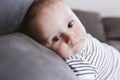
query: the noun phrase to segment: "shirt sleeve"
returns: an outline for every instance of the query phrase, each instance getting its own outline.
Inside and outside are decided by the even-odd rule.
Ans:
[[[120,78],[119,79],[120,73],[120,52],[119,52],[114,48],[111,46],[101,42],[89,34],[87,34],[87,38],[83,49],[81,50],[80,54],[82,57],[83,58],[88,62],[86,63],[90,63],[90,65],[94,66],[96,68],[97,74],[95,80],[119,80]]]
[[[95,80],[95,77],[97,72],[95,67],[93,66],[78,54],[77,55],[71,56],[67,59],[66,60],[67,65],[68,64],[75,74],[79,79],[84,79],[82,80],[86,79],[84,80],[88,79],[91,80]]]

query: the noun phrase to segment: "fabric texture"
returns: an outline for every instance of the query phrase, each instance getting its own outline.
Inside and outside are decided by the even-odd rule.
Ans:
[[[93,36],[100,40],[101,41],[106,41],[106,38],[103,25],[102,23],[102,19],[100,15],[98,13],[85,11],[77,10],[73,10],[76,15],[80,20],[86,29],[87,32],[91,34],[93,35],[91,36]]]
[[[5,34],[11,33],[15,31],[20,25],[23,19],[25,14],[26,14],[26,12],[34,0],[0,0],[0,35]]]
[[[120,51],[120,41],[118,40],[110,40],[109,39],[108,44],[113,46],[114,47],[118,50]]]
[[[5,36],[0,36],[0,80],[77,80],[71,69],[67,66],[63,59],[58,56],[57,54],[45,47],[35,41],[29,37],[23,34],[17,33],[13,33],[15,34],[3,35]]]
[[[95,76],[93,77],[92,78],[95,78],[95,80],[120,80],[120,52],[119,52],[114,48],[109,45],[108,45],[104,43],[99,42],[98,40],[94,38],[90,35],[88,33],[86,41],[83,48],[80,52],[80,53],[77,54],[72,56],[67,59],[66,58],[66,62],[71,68],[76,75],[77,76],[84,78],[83,75],[89,77],[86,79],[91,79],[91,77],[92,76]],[[90,76],[88,75],[92,75]]]
[[[110,39],[119,39],[120,41],[120,18],[116,17],[110,17],[106,18],[103,18],[103,23],[105,27],[105,31],[107,36],[106,37]]]

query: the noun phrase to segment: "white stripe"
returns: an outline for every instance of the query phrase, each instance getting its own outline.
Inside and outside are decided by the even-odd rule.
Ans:
[[[74,70],[75,74],[80,76],[83,75],[89,75],[87,74],[92,75],[90,74],[95,75],[96,75],[96,80],[120,80],[120,53],[112,47],[106,44],[100,42],[96,39],[92,37],[92,36],[88,34],[87,37],[85,45],[82,50],[81,50],[79,55],[72,56],[71,58],[67,59],[66,60],[66,64],[67,62],[69,66]]]

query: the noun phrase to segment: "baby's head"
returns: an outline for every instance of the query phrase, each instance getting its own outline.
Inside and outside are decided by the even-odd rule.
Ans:
[[[53,50],[58,53],[61,57],[66,58],[67,58],[72,55],[78,52],[79,52],[83,45],[85,41],[86,36],[86,32],[83,26],[79,20],[69,7],[61,0],[37,0],[32,6],[26,15],[25,19],[24,24],[26,28],[29,32],[29,35],[33,37],[35,39],[40,42],[47,47]]]

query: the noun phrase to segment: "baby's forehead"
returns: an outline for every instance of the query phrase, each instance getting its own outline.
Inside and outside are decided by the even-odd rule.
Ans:
[[[60,27],[63,28],[60,26],[65,26],[65,24],[67,24],[72,15],[73,18],[73,14],[72,11],[65,5],[66,4],[62,2],[58,2],[54,4],[50,4],[52,5],[48,7],[44,7],[44,9],[40,10],[37,11],[37,14],[35,20],[34,18],[35,25],[36,23],[38,27],[36,28],[40,28],[37,30],[41,30],[43,32],[44,30],[44,34],[46,32],[47,33],[51,32],[52,29],[53,31],[59,29]]]
[[[63,4],[61,4],[52,6],[46,7],[42,8],[44,9],[37,10],[36,14],[36,18],[38,18],[35,20],[41,19],[45,20],[43,19],[47,17],[49,19],[45,21],[47,22],[45,23],[47,23],[48,20],[53,20],[51,19],[58,18],[55,20],[59,20],[59,18],[64,18],[62,17],[67,18],[69,17],[67,16],[71,16],[73,14],[71,10],[66,8],[69,8],[67,7]],[[65,16],[67,17],[64,17]],[[54,23],[55,25],[55,22]]]

